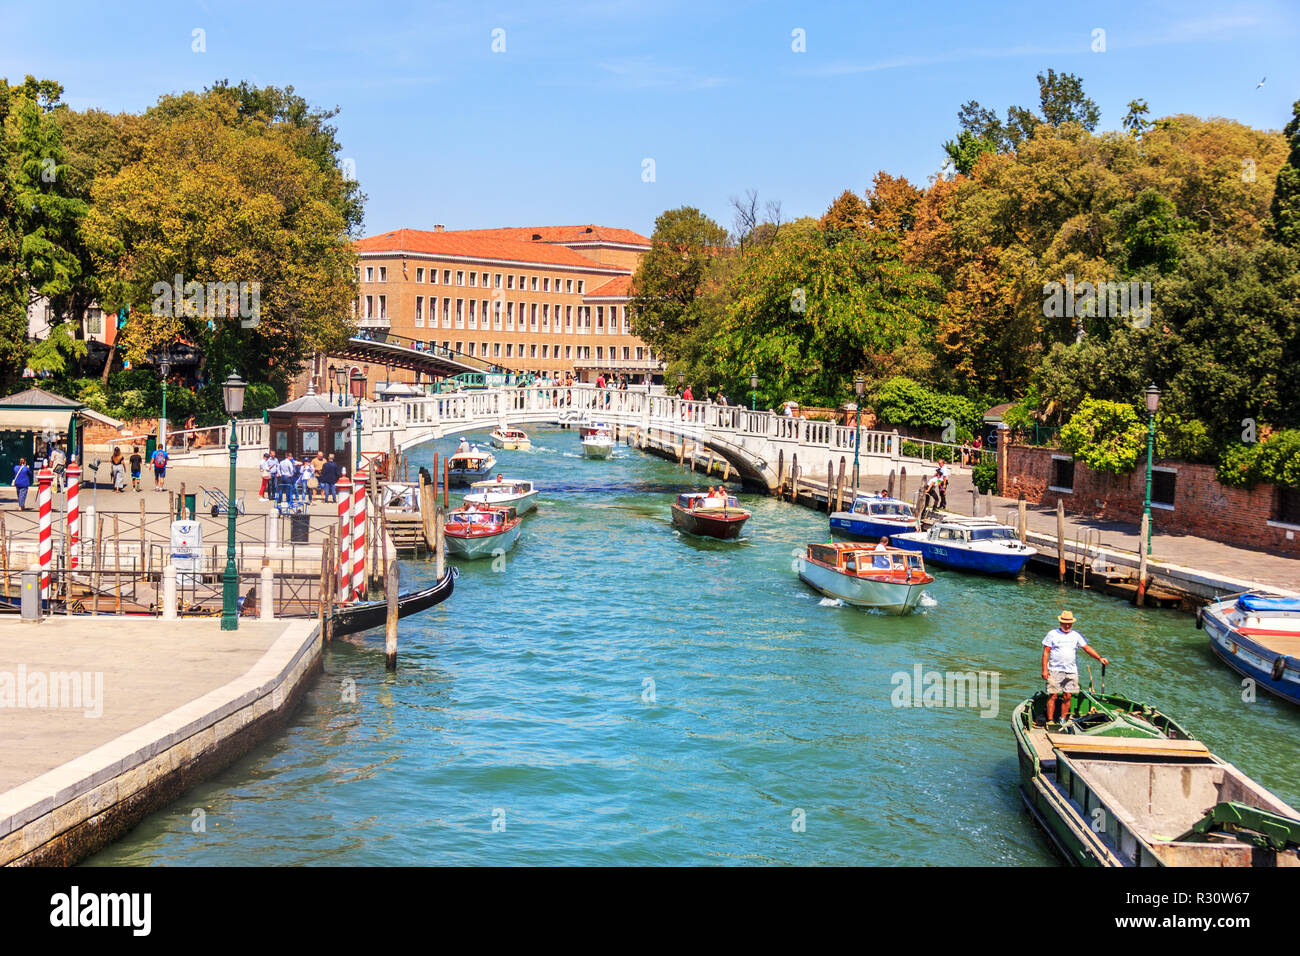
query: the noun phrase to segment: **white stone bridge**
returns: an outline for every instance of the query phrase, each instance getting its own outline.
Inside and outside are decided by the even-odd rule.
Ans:
[[[828,463],[837,476],[843,459],[847,479],[853,467],[855,428],[704,402],[686,402],[677,397],[647,392],[644,387],[619,390],[577,384],[569,387],[507,387],[442,394],[419,398],[362,404],[362,449],[367,452],[403,450],[458,433],[487,431],[499,425],[606,423],[624,435],[655,437],[663,444],[679,441],[705,448],[728,462],[747,484],[770,491],[779,487],[782,467],[788,481],[796,460],[803,479],[825,480]],[[860,475],[884,477],[902,467],[917,475],[928,465],[922,458],[902,456],[903,437],[896,432],[861,430]],[[267,447],[266,428],[260,421],[237,422],[242,464],[255,464]],[[199,456],[226,455],[224,427],[217,443],[199,450]],[[950,447],[908,439],[927,453],[945,454]],[[177,455],[172,458],[178,465],[190,456]]]

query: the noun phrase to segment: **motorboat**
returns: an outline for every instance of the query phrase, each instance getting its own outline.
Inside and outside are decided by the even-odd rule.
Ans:
[[[1037,553],[1036,549],[1020,542],[1015,529],[989,518],[951,518],[938,521],[927,531],[907,532],[890,536],[890,543],[897,547],[920,552],[929,563],[989,574],[1019,574],[1031,557]]]
[[[752,516],[749,511],[740,507],[737,499],[731,495],[711,496],[705,493],[686,493],[677,495],[671,506],[672,522],[674,526],[692,534],[726,540],[738,537],[745,523]]]
[[[489,434],[489,440],[494,447],[506,450],[531,450],[531,441],[528,435],[521,429],[509,427],[498,427]]]
[[[493,508],[481,509],[471,506],[451,511],[444,518],[444,538],[448,554],[469,559],[498,555],[510,550],[516,542],[520,534],[522,520],[512,508]]]
[[[1249,592],[1208,605],[1197,612],[1197,626],[1205,629],[1215,654],[1237,672],[1254,680],[1256,685],[1293,704],[1300,704],[1300,598],[1276,597],[1256,592]]]
[[[475,446],[470,446],[468,450],[459,450],[448,458],[448,483],[453,486],[463,486],[488,477],[496,464],[495,456],[488,450],[480,450]]]
[[[811,543],[796,561],[797,571],[801,580],[826,596],[857,606],[872,608],[896,614],[910,613],[918,605],[925,590],[935,579],[925,571],[923,556],[913,552],[891,547],[882,548],[850,543]]]
[[[462,497],[466,504],[472,503],[480,507],[514,507],[517,513],[521,515],[536,509],[539,492],[529,480],[506,478],[499,475],[494,479],[474,482],[471,486],[471,492]]]
[[[580,441],[585,457],[603,459],[611,456],[615,443],[611,428],[602,422],[580,426]]]
[[[879,538],[917,530],[917,521],[912,505],[900,499],[877,495],[857,495],[849,510],[832,512],[829,519],[830,529],[833,534],[845,537],[875,540]]]

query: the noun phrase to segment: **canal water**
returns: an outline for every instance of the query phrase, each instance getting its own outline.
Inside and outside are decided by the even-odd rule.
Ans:
[[[791,568],[794,553],[808,541],[826,540],[826,515],[759,496],[742,497],[754,514],[738,542],[709,542],[675,532],[667,510],[672,493],[709,484],[704,477],[622,446],[608,462],[583,460],[575,432],[538,429],[530,452],[498,452],[502,473],[536,480],[543,493],[514,550],[502,558],[465,562],[452,600],[400,625],[399,671],[384,672],[382,630],[339,640],[326,649],[323,675],[285,730],[216,777],[149,818],[89,864],[498,864],[1050,864],[1058,861],[1020,803],[1009,715],[1015,704],[1039,688],[1040,641],[1063,607],[1075,611],[1079,629],[1111,662],[1105,686],[1155,703],[1290,804],[1300,805],[1295,757],[1300,711],[1266,697],[1244,703],[1238,679],[1214,658],[1189,615],[1133,607],[1036,578],[993,580],[940,570],[920,614],[898,618],[838,605],[804,587]],[[898,706],[919,669],[923,683],[930,672],[985,672],[985,699],[942,706]],[[406,561],[401,568],[403,590],[433,581],[433,563]],[[411,454],[413,466],[454,448],[448,440]]]

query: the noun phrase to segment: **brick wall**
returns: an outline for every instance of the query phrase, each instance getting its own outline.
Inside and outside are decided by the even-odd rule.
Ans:
[[[1269,525],[1277,510],[1277,487],[1260,484],[1251,489],[1224,486],[1216,480],[1214,466],[1157,460],[1154,467],[1173,469],[1176,473],[1172,511],[1152,505],[1152,519],[1156,532],[1184,533],[1247,547],[1260,548],[1275,553],[1300,556],[1300,530]],[[1054,508],[1059,499],[1068,513],[1086,515],[1101,519],[1141,522],[1146,478],[1144,465],[1123,476],[1094,472],[1081,462],[1074,462],[1072,494],[1052,490],[1053,456],[1070,457],[1056,449],[1012,444],[999,457],[999,494]]]

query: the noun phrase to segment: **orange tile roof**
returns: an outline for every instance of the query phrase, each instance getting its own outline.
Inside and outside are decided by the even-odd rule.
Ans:
[[[525,241],[491,234],[493,230],[476,231],[440,232],[406,229],[399,229],[354,241],[354,247],[360,253],[419,253],[521,263],[541,263],[551,265],[576,267],[620,274],[624,269],[601,264],[562,245],[538,241]]]
[[[630,230],[605,227],[592,224],[578,225],[530,227],[511,227],[487,229],[454,230],[460,235],[504,238],[522,241],[564,244],[586,242],[600,242],[651,246],[650,238]],[[540,235],[541,239],[533,240],[532,235]]]
[[[599,297],[628,297],[631,293],[632,275],[621,275],[604,283],[586,294],[586,298]]]

